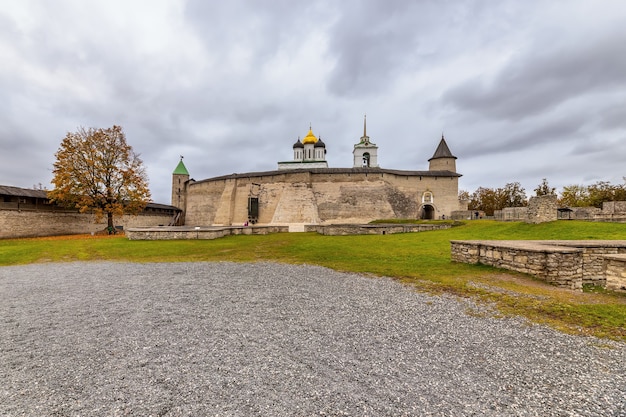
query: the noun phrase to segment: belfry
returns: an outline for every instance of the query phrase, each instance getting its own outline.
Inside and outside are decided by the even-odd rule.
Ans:
[[[353,167],[376,168],[378,167],[377,154],[378,147],[373,143],[371,142],[366,130],[366,115],[364,118],[364,124],[363,135],[360,139],[360,142],[354,145],[353,155],[354,159]]]

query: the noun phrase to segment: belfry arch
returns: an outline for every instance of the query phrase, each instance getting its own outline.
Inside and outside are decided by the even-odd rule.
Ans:
[[[366,151],[363,155],[363,167],[370,167],[370,154],[367,152]]]

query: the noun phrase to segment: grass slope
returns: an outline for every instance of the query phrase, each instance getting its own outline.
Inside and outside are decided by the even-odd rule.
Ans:
[[[144,262],[199,261],[268,261],[315,264],[338,270],[393,277],[413,285],[419,290],[434,293],[450,293],[492,304],[502,315],[521,315],[537,323],[543,323],[566,332],[612,338],[626,341],[626,295],[608,292],[576,292],[553,287],[528,276],[507,272],[484,266],[451,263],[449,240],[466,239],[626,239],[626,224],[561,221],[535,225],[516,222],[472,221],[448,230],[396,235],[328,236],[311,233],[274,234],[265,236],[233,236],[217,240],[179,241],[130,241],[122,237],[98,238],[94,237],[0,240],[0,266],[40,262],[85,261],[98,260]]]

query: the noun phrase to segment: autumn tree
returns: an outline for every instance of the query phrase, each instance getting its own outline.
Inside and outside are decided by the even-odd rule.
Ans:
[[[626,200],[626,188],[623,184],[617,185],[613,185],[606,181],[599,181],[587,187],[589,200],[588,202],[589,206],[601,208],[603,202],[616,201],[621,201]]]
[[[504,188],[499,189],[501,196],[502,200],[502,206],[500,209],[507,207],[525,207],[528,203],[525,189],[521,185],[519,182],[515,182],[511,183],[507,183]]]
[[[458,197],[459,200],[461,201],[465,201],[469,202],[471,199],[471,194],[466,190],[459,190]]]
[[[139,214],[150,200],[147,177],[141,159],[126,142],[125,135],[120,125],[105,129],[99,128],[79,128],[77,132],[69,132],[62,141],[59,150],[55,153],[56,160],[53,171],[54,176],[52,182],[54,189],[48,193],[50,199],[60,205],[66,207],[78,208],[82,212],[93,211],[99,221],[106,214],[108,230],[113,230],[113,217],[125,214]]]
[[[583,207],[588,206],[589,198],[588,192],[587,188],[581,185],[570,185],[568,186],[564,186],[559,199],[558,204],[563,207]]]
[[[542,183],[537,186],[538,187],[534,189],[536,196],[555,195],[556,195],[556,188],[552,187],[550,187],[548,182],[546,178],[543,178]]]
[[[524,189],[519,182],[507,183],[504,187],[494,189],[490,188],[480,187],[473,193],[470,196],[468,207],[469,210],[477,210],[484,211],[487,216],[492,216],[496,210],[500,210],[506,207],[522,207],[527,205],[527,197]]]
[[[494,210],[499,209],[499,197],[497,192],[495,189],[483,187],[479,187],[477,190],[472,193],[469,201],[468,208],[470,210],[477,210],[485,212],[485,214],[490,216],[494,214]]]
[[[622,201],[626,200],[626,184],[613,185],[606,181],[599,181],[588,186],[578,185],[570,185],[563,188],[559,202],[560,206],[573,207],[594,207],[601,208],[603,202],[616,201]]]

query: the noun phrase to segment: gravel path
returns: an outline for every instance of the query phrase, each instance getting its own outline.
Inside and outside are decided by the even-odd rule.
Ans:
[[[274,264],[194,263],[145,264],[114,263],[71,263],[0,267],[0,416],[158,416],[301,416],[324,415],[385,416],[626,416],[626,344],[565,335],[515,319],[498,319],[468,312],[476,307],[448,296],[427,296],[391,280],[339,273],[319,267]]]

